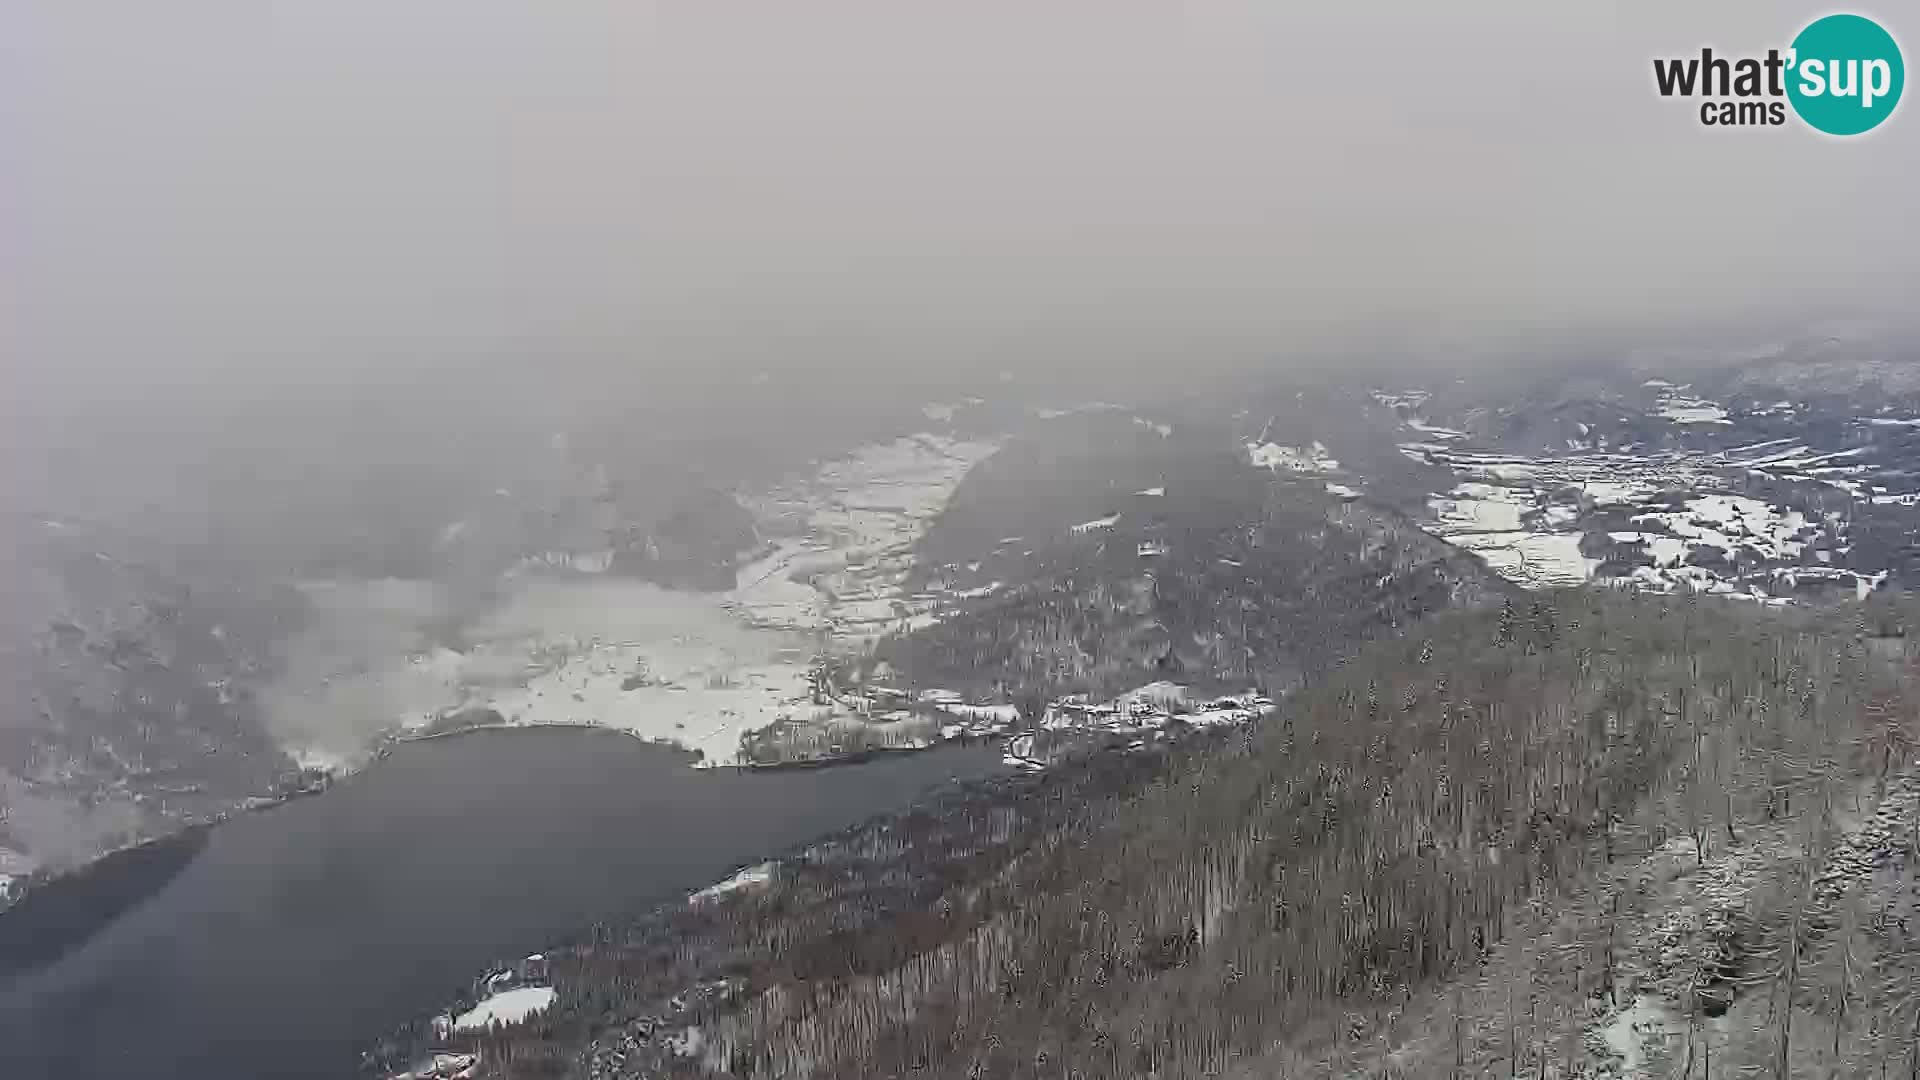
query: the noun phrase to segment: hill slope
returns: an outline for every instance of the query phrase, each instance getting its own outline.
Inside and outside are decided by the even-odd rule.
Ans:
[[[1880,625],[1660,597],[1575,592],[1432,621],[1406,640],[1378,643],[1295,697],[1259,731],[1115,773],[1123,755],[925,816],[863,829],[784,864],[769,885],[552,951],[557,1009],[536,1025],[474,1040],[491,1075],[536,1076],[1247,1076],[1677,1073],[1686,1059],[1851,1075],[1912,1054],[1914,945],[1902,925],[1913,897],[1914,649]]]
[[[1254,682],[1277,690],[1326,669],[1363,640],[1399,632],[1426,613],[1490,603],[1513,591],[1476,559],[1418,530],[1392,510],[1331,495],[1321,481],[1255,467],[1225,432],[1186,428],[1169,433],[1125,415],[1097,414],[1063,421],[1004,448],[972,471],[922,544],[922,564],[957,587],[997,588],[988,600],[926,628],[882,640],[874,658],[916,685],[948,687],[975,695],[1113,694],[1159,677],[1240,688]]]

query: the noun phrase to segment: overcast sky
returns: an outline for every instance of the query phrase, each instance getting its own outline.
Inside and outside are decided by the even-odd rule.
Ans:
[[[478,0],[306,0],[299,2],[0,0],[0,342],[12,397],[202,391],[209,378],[268,389],[432,368],[584,372],[612,365],[706,373],[790,365],[1112,366],[1293,356],[1369,322],[1397,320],[1493,334],[1515,325],[1572,326],[1893,301],[1916,295],[1920,115],[1911,101],[1870,137],[1830,141],[1801,128],[1703,129],[1692,106],[1653,94],[1650,57],[1782,45],[1826,4],[1301,4],[1215,0],[1014,0],[613,3]],[[1884,3],[1883,21],[1913,49],[1920,25]]]

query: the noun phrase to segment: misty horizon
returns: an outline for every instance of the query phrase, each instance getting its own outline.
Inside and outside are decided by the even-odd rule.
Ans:
[[[0,37],[0,146],[9,172],[1,343],[17,394],[46,412],[228,397],[243,402],[460,381],[455,397],[516,396],[532,381],[661,392],[793,368],[935,384],[948,370],[1009,371],[1040,382],[1177,365],[1187,373],[1343,359],[1444,340],[1454,352],[1523,352],[1525,343],[1894,311],[1920,280],[1920,255],[1885,229],[1913,216],[1911,122],[1846,143],[1798,131],[1708,131],[1656,95],[1646,59],[1700,47],[1764,47],[1817,12],[1802,2],[1634,11],[1389,5],[1304,15],[1247,4],[986,4],[938,10],[846,1],[778,11],[734,5],[600,5],[557,12],[503,3],[106,12],[67,5],[10,5]]]

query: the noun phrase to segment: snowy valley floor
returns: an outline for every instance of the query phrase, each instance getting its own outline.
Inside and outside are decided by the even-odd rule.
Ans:
[[[766,542],[726,593],[689,593],[587,574],[564,579],[529,576],[512,584],[509,599],[466,629],[467,649],[403,647],[442,603],[430,586],[399,581],[311,586],[323,615],[291,677],[268,694],[276,734],[301,763],[336,770],[361,764],[385,737],[425,733],[460,710],[492,710],[507,725],[580,724],[615,728],[696,751],[708,765],[734,762],[742,734],[782,720],[827,719],[833,707],[812,704],[808,675],[814,656],[825,650],[859,650],[885,629],[924,624],[957,597],[904,591],[914,544],[972,465],[992,452],[995,444],[919,435],[865,448],[823,466],[812,477],[746,501]]]

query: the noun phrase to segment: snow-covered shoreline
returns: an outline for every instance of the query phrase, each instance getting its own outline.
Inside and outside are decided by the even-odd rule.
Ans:
[[[1237,694],[1201,696],[1180,683],[1154,681],[1100,703],[1082,695],[1068,695],[1049,703],[1037,731],[1019,731],[1018,714],[1009,707],[969,705],[948,691],[923,691],[920,701],[953,711],[940,741],[989,738],[1003,742],[1003,761],[1020,772],[1050,769],[1059,759],[1036,753],[1035,739],[1084,737],[1129,739],[1120,747],[1130,752],[1189,733],[1250,724],[1276,710],[1276,704],[1253,689]],[[431,1021],[442,1042],[430,1060],[388,1079],[407,1080],[464,1075],[467,1057],[449,1047],[460,1045],[452,1037],[486,1030],[496,1021],[504,1025],[526,1022],[553,1005],[557,993],[545,983],[544,966],[548,953],[536,953],[517,965],[501,966],[475,980],[478,1002],[444,1010]],[[821,840],[799,850],[741,866],[723,879],[687,893],[681,903],[690,909],[708,908],[744,896],[779,888],[795,859],[805,859]],[[539,979],[527,965],[541,963]],[[437,1063],[445,1063],[445,1072],[432,1072]]]
[[[735,589],[722,593],[676,592],[637,581],[580,575],[519,580],[512,599],[468,628],[469,650],[404,648],[441,609],[427,582],[314,582],[303,588],[322,611],[320,659],[263,692],[270,726],[290,759],[319,778],[296,790],[250,798],[200,824],[211,825],[323,791],[333,782],[359,773],[403,743],[506,729],[587,728],[612,731],[699,755],[699,767],[765,767],[736,759],[741,734],[787,719],[829,719],[837,706],[814,706],[809,678],[815,655],[825,648],[856,651],[902,620],[923,626],[959,597],[904,592],[915,544],[971,467],[998,446],[923,434],[858,449],[800,480],[748,500],[768,540],[762,556],[740,569]],[[8,867],[9,904],[95,862],[97,858],[53,875],[36,875],[32,866]],[[491,708],[499,721],[437,727],[449,714]],[[171,831],[113,849],[98,857],[172,838]]]

